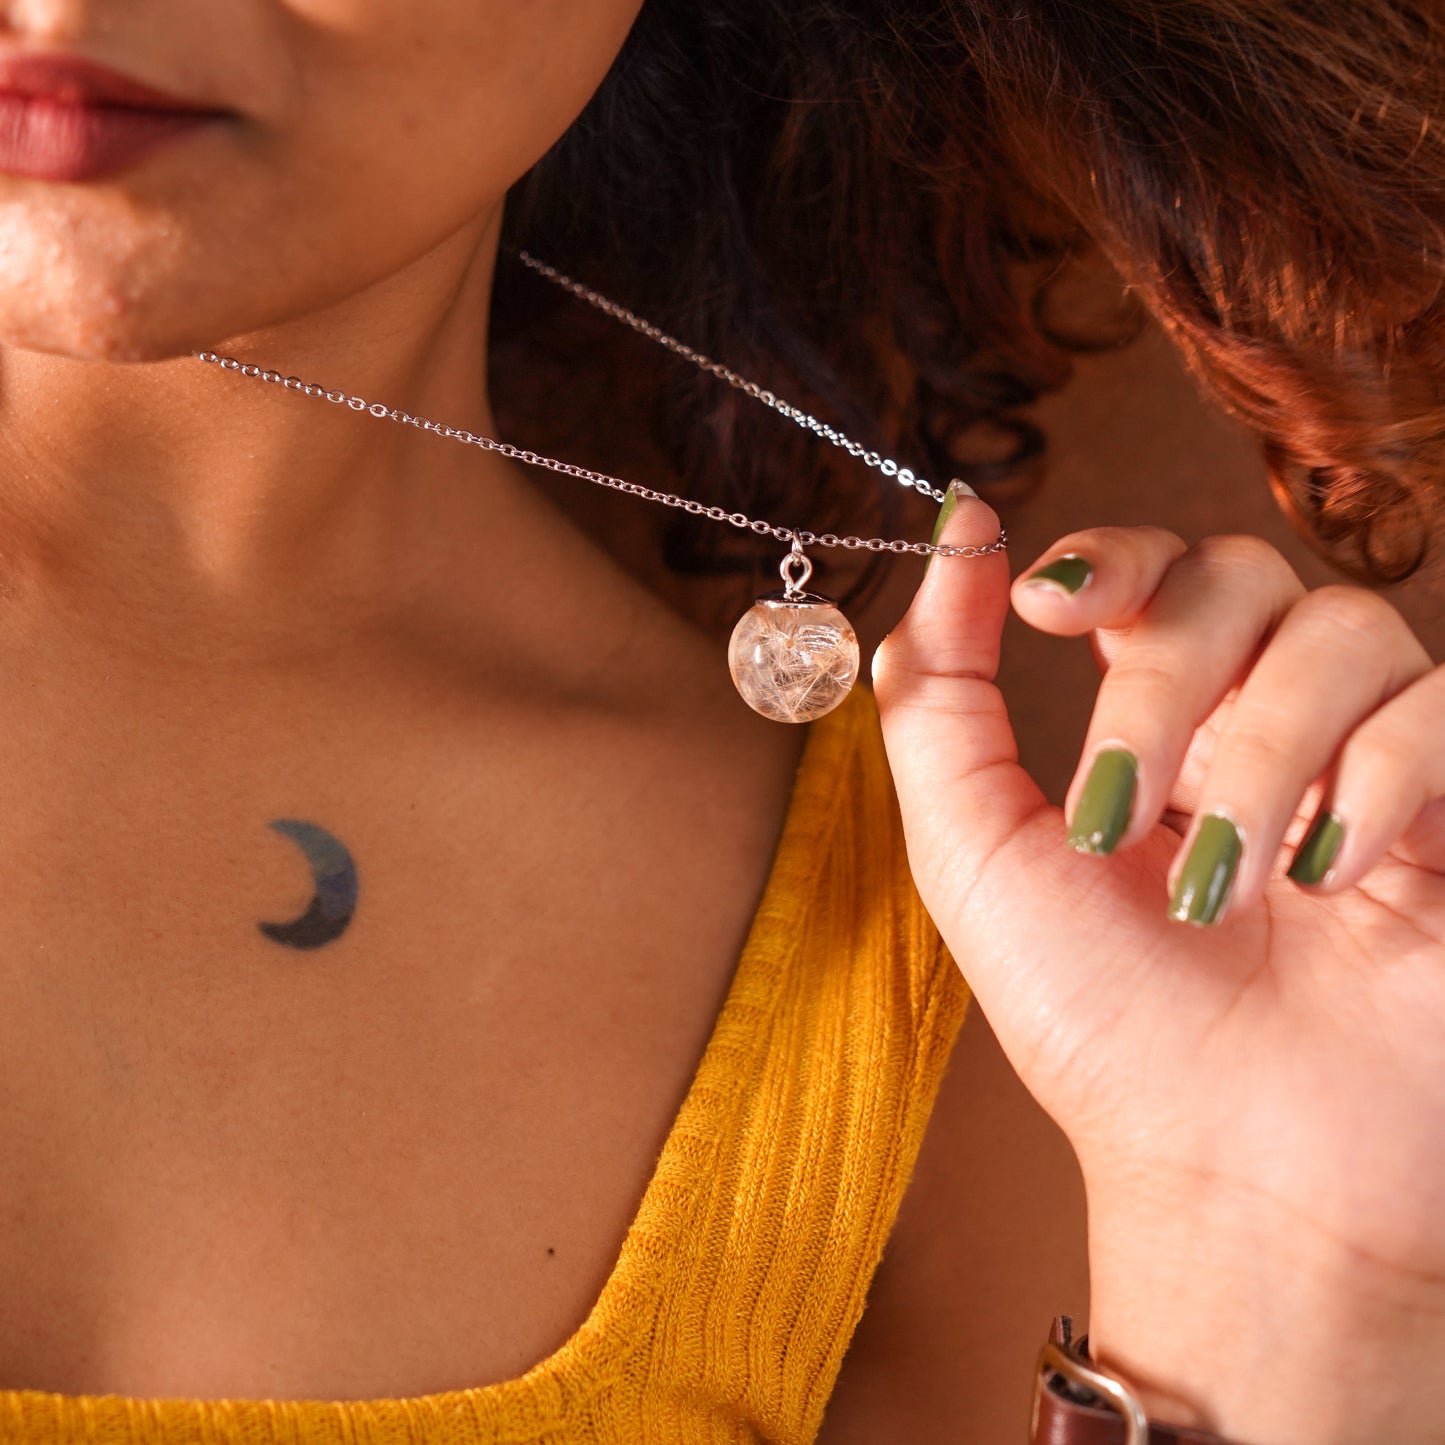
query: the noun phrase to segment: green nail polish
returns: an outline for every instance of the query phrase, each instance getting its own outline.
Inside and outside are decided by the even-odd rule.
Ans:
[[[1242,841],[1238,828],[1230,819],[1219,814],[1210,814],[1203,817],[1174,889],[1169,911],[1173,919],[1201,925],[1215,924],[1222,915],[1232,887],[1242,853]]]
[[[1025,577],[1025,583],[1053,585],[1071,595],[1077,593],[1089,580],[1093,574],[1093,567],[1085,558],[1077,556],[1063,556],[1037,569]]]
[[[1128,825],[1136,792],[1138,764],[1134,753],[1121,748],[1102,749],[1093,762],[1073,816],[1067,839],[1070,846],[1081,852],[1096,854],[1111,854]]]
[[[961,498],[967,496],[979,495],[964,483],[955,478],[947,489],[937,517],[931,539],[932,544],[937,545]],[[935,559],[930,555],[925,571],[932,566]]]
[[[956,508],[958,500],[958,495],[951,487],[947,492],[939,510],[931,540],[933,544],[937,544],[948,522]]]
[[[934,545],[938,544],[943,532],[962,497],[978,495],[974,490],[955,478],[949,485],[939,509],[931,540]]]
[[[1298,849],[1288,871],[1288,876],[1296,882],[1309,885],[1319,883],[1335,862],[1343,840],[1343,823],[1337,814],[1324,809],[1317,816]]]

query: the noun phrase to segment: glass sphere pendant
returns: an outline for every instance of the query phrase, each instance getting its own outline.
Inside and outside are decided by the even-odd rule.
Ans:
[[[844,700],[857,679],[860,662],[859,644],[852,626],[830,599],[805,591],[813,567],[797,540],[779,568],[786,587],[761,597],[736,623],[729,645],[729,669],[740,695],[757,713],[778,722],[805,723],[829,713]]]

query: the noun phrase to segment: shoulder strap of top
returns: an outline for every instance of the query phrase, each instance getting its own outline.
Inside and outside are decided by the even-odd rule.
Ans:
[[[654,1379],[727,1407],[769,1442],[803,1442],[814,1436],[907,1184],[947,1058],[968,1003],[968,992],[914,890],[872,693],[860,686],[838,712],[814,724],[776,863],[728,1001],[668,1148],[707,1161],[661,1302],[649,1351]]]

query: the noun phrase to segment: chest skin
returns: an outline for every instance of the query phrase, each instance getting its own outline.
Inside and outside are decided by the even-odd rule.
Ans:
[[[564,1341],[599,1292],[711,1028],[771,862],[802,734],[751,720],[722,682],[685,677],[693,702],[675,715],[629,715],[532,699],[491,707],[451,679],[315,656],[291,669],[170,671],[114,662],[98,681],[92,656],[50,648],[29,679],[18,656],[1,726],[9,739],[0,923],[0,1385],[83,1393],[350,1398],[428,1392],[517,1376]],[[337,937],[311,950],[282,946],[257,925],[301,915],[314,888],[303,850],[269,822],[308,819],[344,844],[356,866],[356,911]]]

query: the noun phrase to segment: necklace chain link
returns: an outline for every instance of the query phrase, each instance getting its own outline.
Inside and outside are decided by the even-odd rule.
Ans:
[[[818,546],[901,554],[978,557],[1006,549],[1005,531],[990,544],[958,546],[824,533],[782,526],[564,461],[392,407],[210,351],[193,353],[204,363],[292,391],[479,448],[527,465],[535,466],[800,547]],[[525,252],[517,252],[520,262],[577,297],[841,449],[883,474],[941,503],[947,495],[907,468],[864,447],[842,433],[657,328],[630,311]]]

